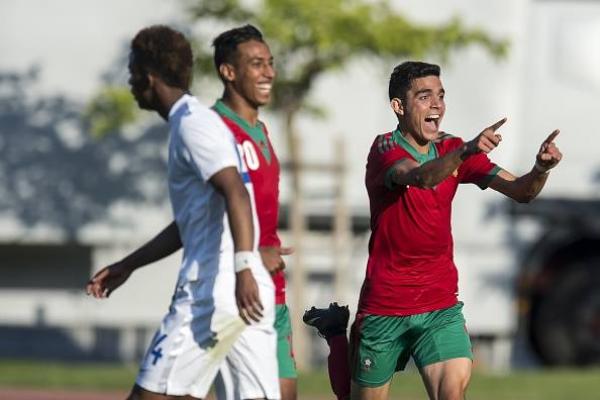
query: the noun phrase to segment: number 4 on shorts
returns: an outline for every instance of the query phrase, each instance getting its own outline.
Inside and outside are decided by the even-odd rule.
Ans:
[[[160,335],[157,333],[153,342],[151,353],[151,354],[154,358],[152,362],[152,365],[156,365],[159,359],[163,356],[162,352],[162,348],[159,348],[160,343],[166,339],[167,335],[167,334]]]

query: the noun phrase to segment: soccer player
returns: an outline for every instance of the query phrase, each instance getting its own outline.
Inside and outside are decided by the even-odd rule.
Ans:
[[[277,233],[280,167],[265,125],[259,119],[259,108],[270,102],[272,85],[275,77],[272,55],[259,30],[250,24],[221,33],[214,41],[214,63],[224,86],[222,98],[212,107],[221,117],[236,139],[238,149],[244,161],[242,172],[248,175],[252,183],[258,221],[260,227],[259,248],[263,263],[272,274],[275,290],[278,372],[282,400],[295,400],[297,396],[297,373],[293,356],[291,326],[289,311],[285,302],[285,278],[283,270],[285,266],[282,255],[290,254],[291,249],[283,247]],[[126,264],[129,271],[156,261],[173,253],[181,247],[175,221],[152,240],[115,265]],[[221,400],[233,399],[237,384],[230,368],[224,363],[215,384],[217,397]],[[143,252],[143,258],[138,252]]]
[[[376,137],[369,153],[365,180],[370,201],[372,235],[369,244],[369,257],[356,317],[350,336],[350,364],[353,399],[387,399],[393,373],[404,368],[410,356],[418,367],[430,399],[463,399],[470,379],[472,364],[471,346],[462,311],[462,303],[457,300],[458,284],[457,270],[453,260],[453,241],[451,233],[451,204],[459,183],[473,183],[484,189],[489,187],[519,202],[528,202],[534,199],[542,189],[552,168],[560,162],[562,155],[553,141],[560,131],[555,130],[542,142],[532,169],[520,178],[492,163],[486,155],[501,143],[501,136],[497,131],[507,119],[500,120],[467,142],[439,130],[445,111],[444,91],[438,66],[420,62],[405,62],[395,68],[390,78],[389,95],[391,106],[398,119],[398,127],[393,131]],[[306,323],[317,328],[328,339],[332,357],[347,357],[343,350],[348,346],[345,337],[347,309],[332,304],[328,309],[309,309],[303,318]],[[339,399],[349,398],[348,387],[349,376],[330,376],[334,390]],[[340,363],[345,360],[330,359],[330,363]]]
[[[281,242],[277,233],[280,166],[269,137],[265,124],[259,120],[259,109],[270,101],[273,82],[275,78],[272,55],[259,30],[250,24],[223,32],[214,41],[214,62],[224,86],[222,98],[217,101],[213,107],[222,118],[234,135],[253,184],[260,231],[259,247],[264,263],[272,273],[276,294],[276,315],[275,326],[278,336],[277,349],[281,395],[283,400],[295,400],[297,395],[296,383],[297,375],[293,354],[290,315],[286,305],[284,263],[281,256],[290,253],[290,248],[281,248]],[[224,386],[217,385],[217,394],[220,399],[229,399],[231,390]],[[221,375],[225,375],[224,369]]]
[[[142,30],[132,39],[129,65],[131,90],[140,108],[155,111],[170,124],[168,171],[169,192],[175,221],[158,236],[159,247],[144,246],[121,262],[108,266],[95,275],[88,284],[87,292],[98,298],[106,297],[129,277],[133,270],[165,248],[183,247],[183,258],[175,291],[170,308],[148,349],[129,399],[205,398],[220,367],[226,364],[236,379],[236,397],[245,399],[280,398],[277,376],[276,337],[274,329],[274,285],[258,254],[258,230],[253,230],[253,221],[256,217],[252,202],[252,187],[247,174],[238,171],[240,161],[233,136],[220,117],[188,93],[192,72],[193,59],[190,44],[182,34],[166,26],[153,26]]]

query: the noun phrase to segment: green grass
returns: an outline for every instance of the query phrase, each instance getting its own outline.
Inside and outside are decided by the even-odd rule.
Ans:
[[[600,399],[600,369],[587,369],[585,370],[540,370],[514,371],[505,375],[495,375],[479,373],[474,373],[468,393],[469,399],[502,400],[584,400]],[[137,369],[135,365],[126,366],[107,364],[81,364],[2,360],[0,364],[0,387],[20,387],[50,389],[99,390],[103,391],[128,390],[132,385]],[[418,373],[408,372],[395,375],[392,385],[392,399],[414,400],[427,398]],[[299,381],[299,392],[303,398],[332,398],[326,371],[301,374]]]
[[[479,372],[474,372],[468,391],[467,399],[503,400],[600,400],[600,369],[544,370],[515,370],[510,373],[501,375],[487,374]],[[392,382],[391,399],[415,400],[428,398],[420,377],[416,371],[395,374]],[[304,395],[314,395],[330,393],[326,372],[317,373],[301,376],[299,382],[300,393]]]
[[[68,363],[1,360],[0,365],[0,387],[16,387],[62,389],[88,389],[108,391],[117,390],[126,390],[131,387],[137,372],[137,366],[127,366],[111,364]]]

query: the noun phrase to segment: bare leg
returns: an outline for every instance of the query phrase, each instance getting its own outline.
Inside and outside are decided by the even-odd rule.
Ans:
[[[472,361],[467,358],[456,358],[428,365],[420,369],[421,375],[429,396],[430,400],[463,400],[470,379],[472,366]]]

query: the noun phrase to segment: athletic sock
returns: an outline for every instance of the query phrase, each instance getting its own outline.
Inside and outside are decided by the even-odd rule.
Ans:
[[[348,344],[348,340],[345,333],[329,337],[327,340],[330,350],[328,358],[328,369],[330,382],[332,389],[338,400],[350,400],[350,385],[351,379],[349,367]]]

